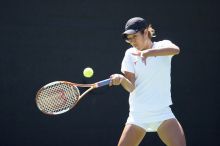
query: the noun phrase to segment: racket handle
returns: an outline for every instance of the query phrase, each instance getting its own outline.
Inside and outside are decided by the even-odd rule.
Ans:
[[[106,85],[110,85],[109,84],[111,80],[112,79],[107,79],[100,81],[96,83],[96,87],[101,87]]]

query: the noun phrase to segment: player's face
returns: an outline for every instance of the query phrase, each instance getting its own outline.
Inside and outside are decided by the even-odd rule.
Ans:
[[[127,35],[127,40],[125,41],[131,44],[131,45],[139,50],[142,50],[144,47],[145,38],[144,40],[144,34],[140,33],[142,32],[138,32],[134,34]]]

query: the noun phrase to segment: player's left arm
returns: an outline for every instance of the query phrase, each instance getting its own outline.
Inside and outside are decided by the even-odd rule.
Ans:
[[[141,56],[145,57],[146,59],[146,57],[155,56],[163,56],[176,55],[180,53],[180,50],[178,46],[174,45],[170,46],[172,47],[157,48],[148,49],[141,52]]]

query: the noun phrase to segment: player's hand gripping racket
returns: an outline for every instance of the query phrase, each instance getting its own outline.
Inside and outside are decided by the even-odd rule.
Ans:
[[[42,112],[46,114],[53,115],[61,114],[68,111],[75,106],[80,99],[89,92],[94,89],[100,87],[107,85],[109,85],[110,81],[110,79],[106,79],[95,83],[93,84],[81,84],[73,83],[65,81],[58,81],[52,82],[42,87],[37,93],[36,98],[36,102],[37,106]],[[79,89],[76,87],[90,87],[84,93],[80,95]]]

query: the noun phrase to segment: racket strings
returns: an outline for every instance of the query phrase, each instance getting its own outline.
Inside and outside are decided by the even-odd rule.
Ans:
[[[80,95],[78,88],[64,83],[58,83],[47,87],[40,92],[37,99],[38,107],[43,111],[50,114],[58,114],[66,111],[73,107],[77,102]]]

